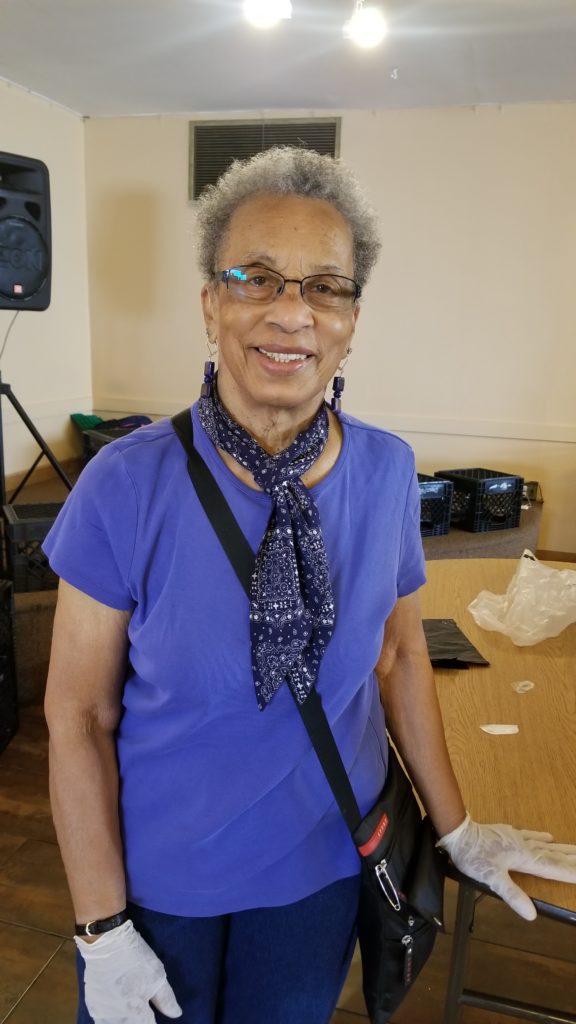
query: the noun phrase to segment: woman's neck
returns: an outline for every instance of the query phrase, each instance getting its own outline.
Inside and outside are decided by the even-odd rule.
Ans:
[[[316,461],[302,477],[303,483],[308,487],[312,487],[321,481],[327,475],[336,463],[342,446],[342,429],[339,421],[332,411],[328,408],[328,420],[329,428],[327,442],[322,452]],[[218,448],[218,453],[230,471],[244,484],[254,490],[261,491],[250,471],[243,466],[227,452],[222,449]],[[274,454],[244,423],[243,425],[270,454]],[[288,447],[291,441],[287,445],[283,445],[278,451]],[[306,423],[299,429],[303,429],[310,424]]]
[[[276,410],[271,410],[270,416],[262,415],[256,418],[244,417],[241,424],[244,428],[268,454],[274,455],[289,448],[299,434],[310,426],[318,413],[318,408],[312,414],[296,421],[293,417],[284,417],[278,414]]]
[[[291,445],[299,433],[309,428],[318,413],[321,401],[306,408],[288,409],[262,405],[254,409],[246,408],[243,403],[236,401],[234,394],[229,395],[227,389],[221,388],[217,394],[229,415],[253,437],[268,454],[273,455],[283,451]]]

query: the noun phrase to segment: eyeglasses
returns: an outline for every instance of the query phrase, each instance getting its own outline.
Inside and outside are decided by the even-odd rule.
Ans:
[[[303,279],[286,279],[280,274],[265,267],[258,266],[237,266],[216,273],[216,279],[225,283],[228,290],[241,300],[263,303],[270,303],[283,293],[287,283],[295,283],[299,285],[301,297],[308,306],[317,310],[338,310],[351,308],[361,295],[361,288],[353,279],[328,273],[307,276]]]

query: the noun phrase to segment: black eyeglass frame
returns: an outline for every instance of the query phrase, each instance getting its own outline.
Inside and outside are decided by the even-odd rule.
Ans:
[[[236,265],[225,270],[215,272],[215,281],[225,283],[227,290],[229,290],[230,275],[235,271],[262,269],[280,279],[282,283],[270,299],[266,300],[251,299],[247,296],[248,301],[267,301],[272,302],[284,292],[286,283],[297,283],[300,288],[300,294],[304,302],[309,305],[304,293],[304,285],[306,281],[317,278],[330,277],[349,282],[354,285],[354,293],[351,297],[351,307],[358,301],[362,294],[362,288],[354,279],[341,275],[328,272],[321,274],[308,275],[302,279],[288,279],[278,272],[262,265]]]

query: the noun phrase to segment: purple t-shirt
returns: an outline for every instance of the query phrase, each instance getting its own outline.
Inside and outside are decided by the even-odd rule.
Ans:
[[[293,902],[359,870],[359,859],[285,684],[263,712],[258,710],[252,676],[248,599],[198,501],[187,472],[185,454],[168,420],[162,420],[106,446],[86,467],[43,545],[54,571],[74,586],[105,605],[133,612],[129,623],[130,659],[117,738],[120,779],[120,806],[129,899],[143,906],[170,914],[204,916]],[[382,646],[384,624],[397,599],[416,590],[425,580],[419,525],[419,496],[411,448],[397,437],[342,414],[343,446],[335,467],[312,490],[321,519],[336,606],[336,626],[322,662],[317,685],[363,814],[371,808],[384,782],[388,746],[374,669]],[[194,443],[215,476],[254,551],[258,549],[270,516],[271,498],[244,485],[229,471],[201,426],[193,408]]]

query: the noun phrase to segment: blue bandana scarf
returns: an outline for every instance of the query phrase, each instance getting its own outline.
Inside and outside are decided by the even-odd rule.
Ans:
[[[229,416],[219,400],[214,387],[212,395],[200,399],[198,405],[200,422],[214,445],[227,452],[253,475],[255,481],[272,499],[272,511],[265,535],[257,553],[251,587],[250,624],[253,675],[259,709],[263,711],[283,682],[287,681],[298,702],[303,703],[315,684],[321,660],[334,629],[335,611],[326,552],[317,507],[301,478],[323,451],[328,437],[328,415],[324,403],[309,428],[301,432],[287,449],[272,455],[263,450],[253,437]]]

